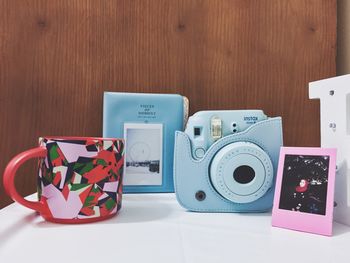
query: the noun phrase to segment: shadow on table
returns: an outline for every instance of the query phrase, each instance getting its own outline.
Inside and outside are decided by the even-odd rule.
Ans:
[[[18,220],[13,222],[13,224],[0,233],[0,247],[1,247],[9,240],[14,237],[17,233],[21,231],[21,229],[27,225],[28,224],[33,222],[38,216],[40,215],[35,212],[34,212]]]
[[[350,227],[339,223],[335,223],[334,221],[333,226],[333,236],[337,236],[348,233],[349,231],[350,233]]]
[[[256,213],[252,213],[248,212],[246,213],[235,213],[239,215],[239,216],[246,217],[270,217],[271,219],[271,212],[266,212]]]
[[[163,203],[155,203],[151,206],[149,205],[145,206],[133,204],[128,202],[128,205],[124,205],[117,215],[111,218],[106,220],[93,223],[94,224],[126,224],[143,222],[154,221],[164,218],[170,215],[173,210],[171,206]],[[53,228],[65,226],[73,226],[73,224],[61,224],[44,221],[32,223],[37,227],[44,228]]]
[[[124,224],[144,222],[152,221],[156,221],[166,217],[170,215],[173,211],[171,206],[161,203],[157,203],[152,206],[139,206],[135,205],[123,207],[116,216],[108,220],[99,222],[101,224]]]
[[[147,200],[145,200],[144,196],[136,194],[124,194],[122,207],[116,216],[108,220],[102,221],[98,224],[125,224],[155,221],[168,217],[174,211],[173,202],[175,202],[174,197],[170,195],[166,196],[162,195],[160,202],[159,196],[153,196],[151,195],[147,196]]]

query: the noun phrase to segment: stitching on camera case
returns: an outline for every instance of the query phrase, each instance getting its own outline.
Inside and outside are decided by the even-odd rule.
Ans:
[[[191,211],[204,212],[264,212],[270,210],[272,207],[278,161],[280,148],[283,144],[282,127],[282,122],[281,117],[274,117],[254,124],[240,133],[229,135],[218,140],[208,149],[203,158],[199,160],[195,160],[192,155],[190,139],[186,133],[177,131],[175,137],[174,172],[174,181],[176,197],[181,206]],[[235,142],[242,142],[242,141],[256,144],[266,152],[270,158],[273,166],[273,180],[272,185],[262,197],[255,201],[248,203],[235,203],[226,199],[215,190],[210,179],[210,166],[212,160],[219,150],[228,145]],[[201,201],[196,200],[196,194],[200,191],[205,193],[205,199]]]

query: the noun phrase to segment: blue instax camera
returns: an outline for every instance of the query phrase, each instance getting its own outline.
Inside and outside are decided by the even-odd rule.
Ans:
[[[174,167],[174,181],[177,200],[183,207],[191,211],[206,212],[261,212],[268,211],[272,207],[279,152],[283,143],[282,134],[282,124],[281,117],[268,118],[261,110],[225,110],[221,111],[199,111],[189,118],[185,132],[176,131],[175,142]]]

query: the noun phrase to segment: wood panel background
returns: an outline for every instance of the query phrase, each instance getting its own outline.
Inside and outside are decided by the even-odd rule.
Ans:
[[[319,102],[308,100],[308,81],[335,76],[336,40],[336,0],[225,0],[139,0],[135,1],[123,0],[70,0],[50,1],[0,0],[0,172],[15,154],[35,146],[40,135],[69,135],[100,136],[102,132],[102,91],[118,91],[179,93],[187,96],[191,103],[191,113],[205,109],[240,109],[253,108],[262,109],[270,116],[282,115],[283,119],[285,144],[292,146],[319,146]],[[21,169],[17,184],[22,194],[35,192],[35,161]],[[10,203],[1,186],[0,195],[0,207]]]

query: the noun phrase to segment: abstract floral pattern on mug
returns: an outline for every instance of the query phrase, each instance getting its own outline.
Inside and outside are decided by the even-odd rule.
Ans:
[[[46,158],[39,160],[38,193],[39,199],[47,205],[48,209],[46,217],[66,219],[81,219],[108,216],[114,214],[121,208],[122,192],[122,182],[124,150],[124,146],[123,141],[118,139],[98,140],[77,140],[51,139],[41,138],[38,144],[47,148],[48,153]]]

